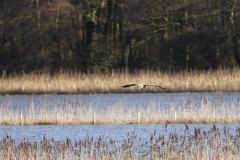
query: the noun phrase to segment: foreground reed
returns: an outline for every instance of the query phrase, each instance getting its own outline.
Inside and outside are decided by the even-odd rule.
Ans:
[[[127,160],[137,159],[141,160],[150,159],[186,160],[191,159],[202,160],[219,159],[217,160],[234,159],[240,159],[240,147],[239,143],[240,139],[240,128],[237,128],[235,134],[230,133],[229,128],[224,128],[224,132],[220,132],[218,128],[214,125],[209,131],[202,131],[197,128],[194,129],[194,133],[190,133],[187,124],[183,135],[176,133],[172,133],[168,136],[158,135],[154,131],[147,141],[143,141],[136,133],[129,133],[124,142],[120,142],[113,139],[108,139],[104,137],[104,135],[96,139],[89,137],[83,140],[76,141],[72,141],[68,138],[63,142],[54,140],[54,138],[48,139],[44,136],[40,142],[32,142],[26,139],[18,143],[8,135],[0,141],[0,159],[20,159],[22,160],[29,159],[39,160],[38,159],[72,160],[83,159],[120,160]]]
[[[170,99],[167,107],[165,103],[147,102],[141,102],[133,104],[127,104],[121,101],[107,101],[102,105],[97,105],[93,106],[90,101],[87,103],[81,100],[74,102],[67,100],[63,100],[62,102],[52,101],[47,103],[43,102],[35,104],[33,103],[24,109],[9,105],[4,103],[0,104],[0,124],[9,125],[50,124],[113,124],[117,123],[122,124],[130,124],[163,123],[161,124],[170,123],[233,123],[240,122],[240,103],[232,100],[226,100],[223,98],[213,100],[209,100],[206,98],[200,98],[198,99],[179,102],[175,102],[174,99]]]
[[[97,72],[87,74],[78,72],[63,72],[55,73],[53,76],[49,74],[38,74],[33,73],[29,74],[13,75],[6,76],[4,73],[0,79],[0,94],[44,94],[73,93],[108,93],[137,92],[189,92],[187,91],[196,92],[201,92],[206,91],[211,92],[216,91],[220,92],[229,91],[240,91],[240,68],[234,68],[232,69],[223,69],[203,71],[184,71],[175,73],[171,72],[155,71],[137,71],[133,74],[124,74],[120,72],[116,72],[112,71],[108,73],[103,73]],[[168,89],[166,90],[162,90],[155,87],[150,87],[146,90],[142,90],[132,87],[127,89],[121,88],[121,85],[135,83],[157,84]]]

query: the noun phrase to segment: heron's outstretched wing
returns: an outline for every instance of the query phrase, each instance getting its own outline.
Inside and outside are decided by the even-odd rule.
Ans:
[[[146,88],[146,86],[156,86],[162,89],[167,89],[157,85],[155,84],[128,84],[128,85],[120,86],[124,88],[131,87],[131,86],[136,86],[136,85],[140,86],[141,88]],[[145,87],[144,87],[145,86]]]
[[[137,85],[139,84],[127,84],[129,85],[120,86],[124,88],[125,88]]]
[[[145,86],[157,86],[157,87],[162,89],[166,89],[166,88],[159,86],[156,84],[148,84]]]
[[[156,86],[162,89],[167,89],[162,87],[160,87],[162,86]]]

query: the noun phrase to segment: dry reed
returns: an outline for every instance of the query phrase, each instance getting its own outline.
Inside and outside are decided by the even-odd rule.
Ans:
[[[159,71],[137,71],[133,74],[124,74],[120,72],[116,72],[112,71],[108,73],[95,72],[86,74],[78,72],[63,72],[55,73],[54,76],[47,74],[35,74],[35,73],[16,75],[8,75],[10,76],[3,75],[0,79],[0,94],[46,94],[69,93],[108,93],[137,92],[189,92],[215,91],[219,92],[230,91],[240,91],[240,68],[234,68],[232,69],[223,69],[203,71],[196,71],[198,70],[177,72],[176,73]],[[126,89],[121,88],[121,85],[128,84],[130,83],[152,83],[160,85],[168,89],[167,90],[163,90],[153,87],[146,90],[140,90],[134,87]]]
[[[124,142],[120,142],[113,139],[108,139],[104,137],[104,135],[96,139],[89,137],[83,140],[76,141],[72,141],[68,138],[64,141],[57,141],[53,138],[47,139],[45,135],[40,142],[30,142],[29,140],[25,139],[19,143],[16,142],[8,135],[0,141],[0,159],[19,159],[23,160],[31,159],[35,160],[42,159],[67,160],[88,159],[115,160],[113,159],[124,160],[131,160],[136,159],[143,160],[147,159],[178,160],[186,160],[190,159],[203,160],[216,159],[220,160],[231,159],[240,159],[240,128],[237,128],[235,134],[230,133],[229,129],[225,127],[223,132],[220,132],[218,128],[214,125],[209,131],[202,131],[197,128],[194,129],[194,133],[191,133],[186,124],[183,136],[176,132],[166,136],[162,135],[158,135],[154,131],[147,141],[143,140],[134,132],[128,134]]]
[[[123,103],[121,100],[117,101],[106,101],[104,105],[99,105],[93,106],[90,101],[87,103],[80,100],[76,102],[73,102],[69,100],[64,100],[63,102],[51,101],[44,104],[44,102],[35,104],[33,103],[24,109],[12,106],[4,103],[0,104],[0,124],[9,125],[48,124],[113,124],[117,123],[122,124],[133,124],[162,123],[162,124],[169,123],[231,123],[240,122],[240,103],[232,100],[227,100],[223,98],[220,98],[216,100],[208,100],[208,98],[201,98],[197,99],[179,102],[175,102],[173,98],[168,105],[154,102],[142,102],[131,104]]]

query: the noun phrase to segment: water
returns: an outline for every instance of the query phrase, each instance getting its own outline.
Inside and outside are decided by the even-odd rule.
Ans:
[[[115,124],[107,125],[102,125],[44,125],[10,126],[0,126],[0,137],[2,138],[6,137],[6,134],[10,135],[17,143],[21,142],[25,138],[30,141],[35,142],[40,142],[41,139],[43,139],[44,135],[49,139],[53,138],[58,141],[64,141],[68,138],[74,141],[84,140],[89,137],[95,140],[104,135],[105,139],[112,139],[117,141],[121,143],[127,139],[127,135],[135,132],[140,139],[141,136],[142,141],[149,141],[150,138],[154,131],[156,131],[156,135],[162,135],[167,136],[171,133],[178,133],[179,135],[183,135],[185,130],[185,124],[167,124],[167,128],[165,124],[139,124],[141,125],[133,124]],[[214,124],[188,124],[189,132],[190,134],[194,134],[194,127],[198,128],[202,131],[210,131]],[[235,135],[237,129],[240,125],[239,123],[233,123],[231,124],[216,124],[216,128],[217,126],[223,134],[224,127],[228,128],[231,134]]]
[[[28,125],[24,126],[12,125],[7,126],[3,125],[0,126],[0,138],[6,137],[6,134],[10,135],[16,142],[20,142],[25,138],[33,142],[41,140],[45,134],[47,138],[54,138],[55,140],[64,141],[68,138],[76,141],[85,139],[88,137],[92,137],[96,139],[104,135],[105,138],[112,139],[122,142],[127,139],[127,134],[134,132],[145,141],[149,141],[150,136],[155,130],[157,134],[166,136],[174,132],[179,134],[183,134],[185,129],[185,124],[167,124],[169,125],[161,124],[108,124],[106,125]],[[175,104],[190,100],[194,103],[199,103],[202,98],[206,98],[210,101],[220,101],[222,98],[226,101],[233,101],[237,104],[240,97],[240,92],[235,92],[231,93],[170,93],[148,94],[110,94],[88,95],[36,95],[28,96],[24,95],[20,96],[0,96],[0,104],[7,104],[12,107],[18,107],[22,108],[27,107],[33,103],[35,104],[40,103],[47,105],[50,103],[70,101],[76,103],[83,101],[91,104],[96,107],[106,105],[107,102],[111,101],[115,102],[120,101],[124,104],[135,104],[149,102],[149,101],[159,103],[164,106],[168,107],[173,99]],[[202,131],[209,131],[213,126],[213,124],[188,124],[189,130],[192,134],[194,131],[194,127],[198,128]],[[225,127],[229,128],[230,132],[234,135],[236,128],[240,127],[240,123],[234,123],[230,124],[215,124],[222,132]]]
[[[233,100],[236,104],[240,98],[240,92],[233,92],[215,93],[208,92],[204,93],[161,93],[155,94],[157,93],[141,94],[94,94],[90,95],[86,94],[74,95],[30,95],[8,96],[0,96],[0,104],[6,104],[11,107],[16,108],[25,108],[32,104],[36,106],[39,104],[46,107],[51,104],[58,103],[65,103],[70,100],[73,104],[77,104],[79,102],[83,102],[87,104],[90,104],[96,107],[107,105],[108,102],[121,102],[122,104],[133,105],[149,102],[153,102],[160,105],[168,107],[173,99],[175,105],[185,102],[190,101],[194,103],[200,103],[201,98],[206,98],[210,101],[220,101],[223,99],[227,101]]]

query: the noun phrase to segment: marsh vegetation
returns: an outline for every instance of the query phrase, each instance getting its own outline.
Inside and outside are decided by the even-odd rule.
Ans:
[[[114,100],[114,95],[108,97],[113,99],[111,100],[107,100],[107,95],[98,96],[89,96],[85,95],[82,99],[65,99],[63,100],[51,99],[43,101],[35,100],[29,104],[25,103],[20,106],[15,104],[16,102],[10,99],[11,102],[6,102],[2,101],[0,104],[0,124],[9,125],[26,125],[49,124],[142,124],[155,123],[159,124],[174,123],[229,123],[240,122],[240,112],[239,99],[237,94],[209,94],[205,96],[199,93],[194,96],[191,94],[183,94],[177,97],[177,95],[164,93],[166,94],[146,94],[132,95],[130,94],[122,95],[122,100],[120,95],[116,94]],[[83,100],[90,97],[93,99]],[[93,101],[98,98],[100,100]]]
[[[240,147],[240,128],[237,128],[232,134],[226,126],[222,133],[214,124],[211,129],[207,131],[203,131],[198,128],[194,128],[194,132],[192,134],[189,130],[188,125],[185,125],[185,130],[183,134],[181,134],[174,132],[167,136],[165,135],[157,134],[154,130],[147,141],[141,139],[136,132],[126,134],[125,142],[120,142],[114,139],[108,139],[103,135],[95,139],[91,137],[87,137],[82,140],[73,141],[67,137],[64,141],[59,141],[44,135],[39,142],[32,142],[27,139],[23,139],[20,143],[15,142],[7,132],[0,142],[0,159],[54,159],[58,160],[63,159],[67,160],[88,159],[100,159],[104,160],[119,159],[119,160],[132,159],[173,159],[171,160],[179,159],[183,160],[192,159],[203,160],[214,159],[218,159],[222,160],[227,159],[239,159]]]
[[[139,93],[148,92],[213,92],[240,91],[240,69],[235,68],[233,69],[224,69],[201,71],[196,70],[176,72],[164,71],[137,70],[132,74],[126,74],[116,71],[111,71],[103,73],[98,71],[86,73],[76,72],[60,72],[53,75],[47,74],[39,74],[33,73],[25,74],[25,73],[14,75],[14,74],[7,76],[3,74],[0,80],[0,94],[48,94],[71,93],[71,94],[78,93],[132,93],[141,92]],[[128,88],[123,88],[120,86],[132,83],[136,83],[157,84],[168,89],[164,90],[156,87],[150,87],[146,90],[142,90],[134,87]]]

